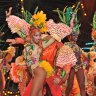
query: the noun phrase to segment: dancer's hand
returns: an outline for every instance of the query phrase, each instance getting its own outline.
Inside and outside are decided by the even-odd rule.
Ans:
[[[76,24],[75,15],[73,14],[71,19],[70,22],[70,27],[73,28]]]
[[[6,15],[6,17],[9,17],[11,15],[12,7],[10,7],[8,11],[5,11]]]
[[[6,65],[7,69],[7,72],[10,71],[11,67],[12,66],[7,63]]]
[[[7,39],[6,42],[9,42],[11,44],[16,44],[16,43],[15,39]]]

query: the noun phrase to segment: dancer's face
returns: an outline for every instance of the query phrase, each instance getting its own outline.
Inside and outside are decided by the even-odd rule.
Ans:
[[[40,41],[41,37],[41,33],[38,31],[34,33],[32,37],[32,40],[33,42],[38,44]]]
[[[73,36],[69,36],[69,41],[74,41],[75,43],[78,39],[78,35],[71,35]]]
[[[72,36],[74,42],[75,40],[75,43],[78,39],[78,35],[74,35],[76,36]]]

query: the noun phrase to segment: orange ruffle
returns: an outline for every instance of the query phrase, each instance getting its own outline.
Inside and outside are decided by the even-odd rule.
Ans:
[[[10,71],[10,76],[12,80],[16,83],[22,82],[20,80],[20,78],[23,78],[25,69],[28,67],[24,66],[19,66],[14,63],[12,63],[12,67]]]
[[[51,65],[52,66],[54,66],[54,59],[56,55],[57,49],[63,46],[63,43],[55,41],[55,42],[45,49],[43,51],[41,58],[41,60],[45,60],[49,62]]]

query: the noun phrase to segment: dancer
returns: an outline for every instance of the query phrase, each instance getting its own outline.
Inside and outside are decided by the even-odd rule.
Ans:
[[[78,33],[75,29],[74,31],[75,28],[74,28],[76,24],[75,17],[73,13],[70,25],[70,28],[71,26],[73,30],[72,31],[71,35],[69,36],[68,37],[68,38],[70,42],[65,43],[65,45],[70,46],[68,47],[72,48],[73,52],[74,52],[77,59],[76,65],[71,68],[68,79],[67,83],[68,83],[66,90],[66,94],[65,92],[66,96],[69,96],[70,94],[70,92],[73,86],[74,76],[76,73],[77,80],[79,85],[80,91],[81,96],[86,96],[85,87],[85,82],[84,69],[83,69],[85,66],[86,65],[82,62],[81,57],[82,53],[83,55],[83,51],[81,49],[76,43],[78,37]]]
[[[86,90],[88,95],[91,96],[95,96],[96,92],[95,94],[96,88],[95,89],[96,84],[95,86],[96,74],[96,13],[95,11],[93,18],[93,26],[91,34],[92,38],[92,40],[95,42],[89,43],[89,45],[92,44],[94,45],[90,48],[90,52],[88,52],[89,61],[90,61],[89,65],[90,65],[89,69],[87,71],[87,83],[88,81]]]
[[[42,60],[46,60],[52,64],[52,66],[55,66],[55,65],[53,65],[54,63],[53,63],[53,59],[56,59],[54,58],[55,57],[56,51],[60,46],[62,46],[62,44],[58,43],[56,41],[53,43],[50,42],[51,41],[51,39],[47,40],[47,42],[50,42],[52,45],[50,46],[49,47],[47,46],[47,49],[46,49],[43,51],[43,54],[41,55],[41,58]],[[57,32],[60,32],[55,30],[55,33],[52,33],[52,34],[55,34],[55,36],[57,35],[59,37],[59,41],[62,37],[65,37],[66,35],[70,34],[70,28],[68,27],[65,29],[66,25],[60,23],[61,25],[57,24],[54,23],[54,22],[49,21],[51,24],[48,23],[48,26],[50,26],[52,23],[55,24],[54,27],[57,27],[57,25],[58,25],[59,28],[61,29],[62,28],[63,31],[61,31],[61,35],[59,35],[59,36],[57,35]],[[30,87],[31,85],[28,86],[27,88],[30,90]],[[53,52],[53,54],[49,52],[49,51]],[[66,32],[66,34],[64,35],[64,32]],[[57,39],[58,40],[58,38],[55,37],[55,39]],[[31,83],[31,82],[29,84],[33,84],[33,82]],[[59,47],[56,45],[59,44]],[[51,29],[52,27],[50,28],[50,30],[53,30]],[[62,36],[62,33],[64,36]],[[24,96],[27,96],[24,94]],[[47,69],[48,67],[46,66]],[[50,91],[52,92],[53,90]],[[59,36],[61,36],[60,38]],[[48,55],[46,55],[47,53]],[[48,84],[50,84],[47,82]],[[52,50],[55,49],[55,50]],[[45,41],[46,42],[46,40]],[[48,44],[46,43],[46,44]],[[47,57],[47,56],[49,56]],[[49,81],[49,82],[51,82]],[[50,86],[50,87],[52,87]],[[62,25],[62,26],[61,26]],[[69,29],[69,30],[68,30]],[[54,37],[54,36],[53,36]],[[45,48],[45,47],[44,47]],[[51,49],[50,48],[51,48]],[[50,49],[50,50],[49,50]],[[49,53],[49,54],[48,53]],[[33,86],[33,85],[32,85]],[[56,87],[57,88],[57,87]],[[29,92],[30,93],[30,92]]]
[[[30,43],[27,43],[25,44],[23,54],[24,52],[23,57],[25,61],[25,65],[26,63],[32,75],[33,81],[31,92],[31,96],[41,96],[43,95],[42,91],[44,83],[45,78],[53,74],[53,72],[54,72],[52,67],[51,67],[49,63],[43,60],[40,60],[40,56],[44,47],[45,48],[47,47],[55,41],[55,39],[53,38],[50,39],[49,42],[45,43],[47,42],[42,42],[41,37],[41,33],[39,29],[35,27],[31,26],[33,27],[30,27],[29,31]],[[7,20],[9,20],[8,23],[9,25],[11,21],[11,17],[9,16],[10,12],[9,10],[9,13],[6,11]],[[18,19],[22,21],[24,20],[20,19]],[[14,27],[13,29],[15,29],[16,25]],[[8,25],[11,27],[13,27],[13,26]],[[15,17],[14,19],[16,19]]]
[[[5,77],[4,76],[6,73],[7,72],[11,69],[11,65],[10,67],[9,62],[11,61],[15,54],[15,48],[11,46],[6,49],[8,50],[2,51],[0,49],[0,77],[1,75],[0,80],[0,96],[3,96],[3,92],[2,94],[4,87],[5,89],[6,80],[5,82]]]

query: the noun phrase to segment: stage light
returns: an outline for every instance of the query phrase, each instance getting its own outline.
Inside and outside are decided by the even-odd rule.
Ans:
[[[9,94],[10,92],[11,91],[6,92]]]
[[[82,10],[84,7],[85,6],[82,6]]]
[[[74,5],[71,7],[74,8],[76,6]]]
[[[8,94],[4,93],[5,96]]]
[[[20,1],[23,2],[23,0]]]
[[[87,16],[86,12],[85,14],[84,12],[84,16]]]
[[[6,78],[9,79],[10,79],[10,77]]]
[[[23,17],[24,9],[24,4],[23,6],[24,0],[21,0],[21,12]]]
[[[83,3],[81,3],[81,6],[83,6]]]

